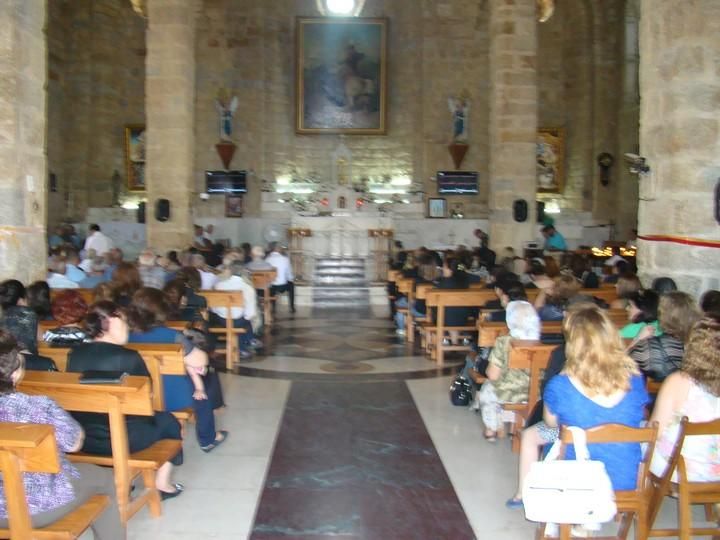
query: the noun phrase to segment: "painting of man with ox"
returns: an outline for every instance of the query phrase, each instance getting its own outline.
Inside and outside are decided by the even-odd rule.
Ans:
[[[297,133],[308,133],[386,134],[386,108],[387,72],[386,50],[387,36],[387,19],[361,19],[297,18]]]

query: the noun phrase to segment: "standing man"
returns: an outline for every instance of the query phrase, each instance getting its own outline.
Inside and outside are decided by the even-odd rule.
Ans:
[[[544,250],[567,251],[567,244],[563,236],[557,231],[553,225],[547,225],[542,229],[542,233],[545,238]]]
[[[266,259],[277,271],[277,275],[270,288],[270,293],[272,297],[276,296],[278,292],[288,292],[291,313],[295,313],[294,280],[290,259],[280,251],[279,243],[275,242],[271,242],[269,246],[271,252]],[[273,302],[273,311],[275,311],[276,304]]]
[[[100,227],[96,224],[91,224],[89,227],[89,235],[85,241],[84,248],[85,252],[91,249],[95,250],[97,256],[102,256],[113,248],[113,244],[112,240],[101,232]]]

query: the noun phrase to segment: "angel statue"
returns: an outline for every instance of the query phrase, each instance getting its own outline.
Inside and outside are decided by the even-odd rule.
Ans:
[[[452,115],[452,130],[453,134],[452,143],[467,143],[468,137],[468,130],[470,103],[466,92],[464,92],[456,98],[451,97],[448,100],[449,109]]]
[[[219,115],[220,139],[222,141],[231,141],[232,129],[232,122],[234,113],[237,108],[238,104],[237,96],[233,96],[229,103],[228,102],[225,92],[221,91],[215,101],[216,108]]]

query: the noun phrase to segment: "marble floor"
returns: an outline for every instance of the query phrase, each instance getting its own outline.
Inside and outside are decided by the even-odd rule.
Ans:
[[[514,492],[517,458],[505,440],[492,445],[483,439],[480,417],[464,408],[450,406],[447,390],[461,358],[450,359],[446,368],[437,368],[396,337],[386,312],[323,312],[299,309],[295,318],[281,317],[270,335],[265,336],[266,350],[234,373],[221,373],[227,408],[218,415],[219,426],[232,432],[227,442],[210,454],[201,453],[193,436],[185,440],[186,463],[176,471],[175,478],[186,485],[186,493],[163,504],[163,517],[152,519],[145,509],[130,521],[128,537],[133,540],[238,539],[460,539],[471,538],[509,540],[533,538],[534,525],[525,521],[522,511],[505,509],[504,500]],[[663,511],[662,520],[673,520],[672,511]]]

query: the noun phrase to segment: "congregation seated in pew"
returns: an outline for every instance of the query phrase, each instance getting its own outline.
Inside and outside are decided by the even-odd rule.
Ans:
[[[85,319],[85,328],[92,342],[81,344],[72,349],[69,355],[67,368],[68,372],[102,371],[113,372],[125,372],[131,375],[150,377],[146,364],[138,353],[124,347],[128,340],[129,330],[125,315],[119,305],[104,301],[93,305]],[[159,411],[152,416],[130,416],[126,418],[130,453],[140,451],[163,439],[182,440],[181,427],[178,421],[171,413]],[[86,436],[82,449],[86,453],[108,456],[112,455],[110,431],[107,415],[95,413],[84,412],[73,414],[85,430]],[[182,450],[169,461],[165,463],[157,470],[155,484],[163,499],[177,497],[184,489],[182,485],[171,481],[173,466],[181,465],[183,461]]]
[[[177,411],[192,407],[196,416],[196,433],[200,447],[207,453],[222,443],[229,432],[216,430],[213,410],[224,406],[221,387],[216,373],[208,371],[208,354],[180,332],[167,327],[168,307],[162,291],[144,286],[134,294],[132,304],[129,310],[129,320],[132,330],[128,338],[128,343],[182,343],[187,376],[171,375],[163,375],[166,411]]]
[[[0,330],[0,422],[10,422],[26,424],[47,424],[54,427],[57,446],[60,453],[60,471],[56,473],[25,473],[24,478],[27,504],[33,528],[40,528],[51,524],[79,507],[90,497],[100,493],[110,498],[110,503],[91,526],[97,540],[122,540],[126,535],[117,504],[115,483],[112,469],[81,463],[71,464],[65,456],[65,452],[74,452],[80,449],[86,436],[82,426],[69,414],[48,397],[27,395],[15,389],[23,377],[23,358],[14,337],[4,330]],[[0,529],[8,529],[8,493],[0,478]]]

